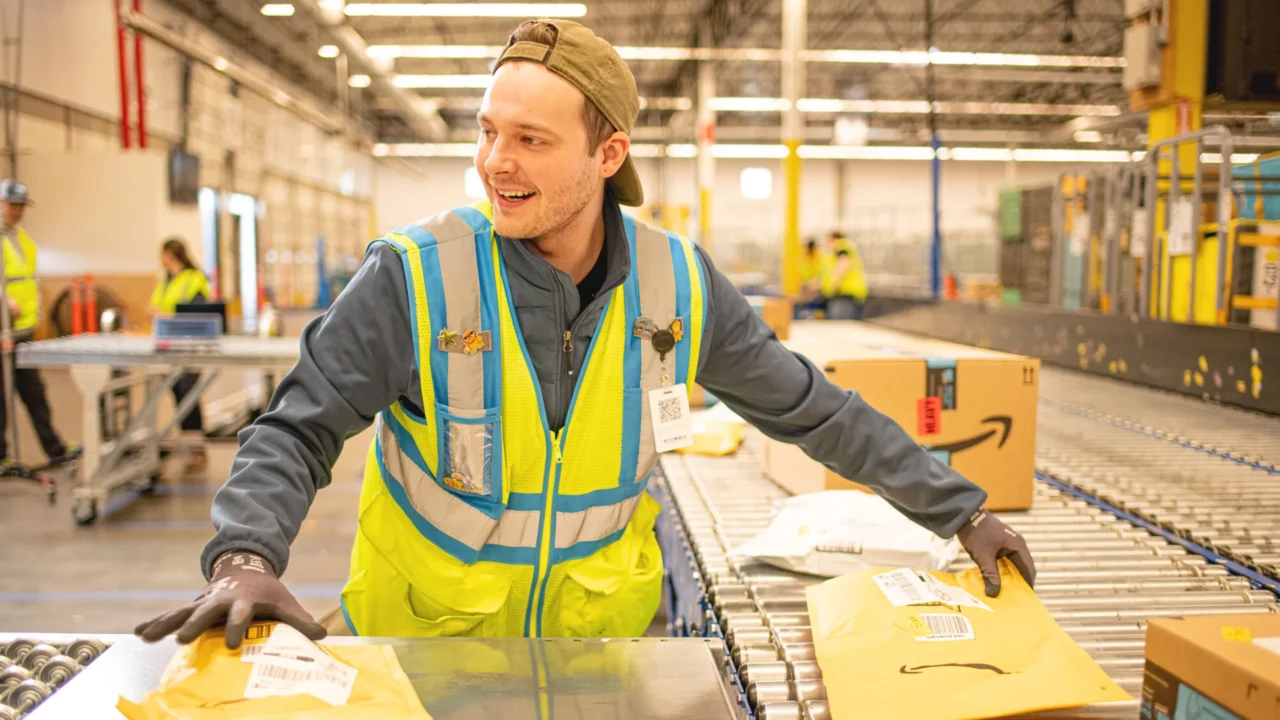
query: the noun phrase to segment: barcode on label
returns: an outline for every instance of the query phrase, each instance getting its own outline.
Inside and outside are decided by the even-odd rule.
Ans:
[[[914,576],[908,573],[898,573],[891,575],[890,579],[894,586],[904,594],[909,604],[923,603],[931,601],[934,599],[925,596],[919,583]]]
[[[901,568],[895,570],[879,574],[873,578],[891,604],[897,607],[937,602],[938,598],[926,584],[910,568]]]
[[[956,614],[923,614],[918,617],[923,621],[928,631],[928,635],[922,634],[915,639],[919,641],[948,641],[969,640],[976,639],[971,623],[965,616]]]
[[[260,655],[262,652],[264,644],[254,644],[252,645],[242,645],[240,654],[242,660]]]
[[[300,670],[261,661],[258,665],[259,673],[262,677],[292,683],[326,682],[340,685],[347,681],[345,677],[339,674],[319,669],[313,670]]]
[[[675,422],[680,419],[682,415],[682,405],[679,397],[671,398],[659,400],[659,423],[665,423]]]

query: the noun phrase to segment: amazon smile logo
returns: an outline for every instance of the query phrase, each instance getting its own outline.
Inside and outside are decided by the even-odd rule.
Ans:
[[[1009,675],[1017,673],[1007,672],[996,666],[984,663],[943,663],[945,664],[922,665],[909,668],[905,665],[901,666],[899,673],[906,675],[914,675],[923,674],[924,670],[940,668],[964,668],[981,671],[988,671],[998,675]]]
[[[979,445],[991,438],[999,434],[998,448],[1003,447],[1010,434],[1013,422],[1010,416],[999,415],[986,417],[980,422],[985,425],[992,424],[999,426],[965,439],[940,445],[923,445],[925,450],[938,452],[945,452],[954,455]]]

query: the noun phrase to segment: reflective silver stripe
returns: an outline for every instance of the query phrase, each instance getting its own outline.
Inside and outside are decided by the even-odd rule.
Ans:
[[[421,227],[435,235],[446,308],[447,329],[457,334],[457,342],[461,343],[463,334],[468,330],[481,331],[481,294],[472,228],[461,218],[452,212],[433,217],[422,223]],[[451,412],[464,417],[477,418],[484,415],[484,383],[482,354],[450,353],[448,364],[448,400]],[[433,337],[432,348],[437,347]]]
[[[669,240],[666,233],[636,221],[636,255],[641,314],[650,318],[660,328],[667,328],[675,317],[676,308],[674,271]],[[656,457],[648,395],[649,391],[661,387],[664,364],[673,382],[675,377],[676,351],[669,352],[664,363],[660,362],[659,355],[647,339],[641,342],[641,374],[640,385],[642,390],[639,452],[637,458],[636,478],[646,477],[656,462]],[[689,318],[684,318],[685,332],[690,332]]]
[[[540,528],[538,511],[505,511],[498,520],[494,520],[442,487],[402,452],[395,434],[380,413],[376,422],[377,437],[387,469],[403,486],[412,506],[435,528],[474,550],[480,550],[486,543],[514,547],[536,548]]]
[[[587,542],[600,540],[626,527],[644,493],[643,492],[612,505],[595,506],[579,512],[557,512],[555,548],[560,549],[568,548],[580,542]]]

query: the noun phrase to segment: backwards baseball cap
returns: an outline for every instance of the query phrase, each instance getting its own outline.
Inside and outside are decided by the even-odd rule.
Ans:
[[[494,73],[505,61],[524,60],[540,63],[578,88],[601,112],[617,130],[630,134],[639,113],[639,98],[635,80],[629,68],[610,44],[579,23],[565,20],[539,20],[557,30],[557,36],[552,45],[528,41],[516,41],[514,34],[494,66]],[[620,168],[609,180],[619,204],[639,207],[644,201],[643,189],[632,158],[629,153]]]
[[[11,179],[7,179],[0,182],[0,199],[7,203],[17,205],[24,205],[30,203],[27,187],[23,184]]]

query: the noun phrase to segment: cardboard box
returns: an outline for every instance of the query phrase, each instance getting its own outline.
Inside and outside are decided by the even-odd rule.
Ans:
[[[785,341],[790,338],[790,329],[794,312],[792,300],[787,298],[764,296],[746,296],[748,301],[756,312],[777,335],[779,339]]]
[[[1145,720],[1164,718],[1248,719],[1280,717],[1280,615],[1220,615],[1169,619],[1152,619],[1148,624],[1140,715]]]
[[[988,510],[1024,510],[1032,505],[1039,370],[1038,359],[919,338],[855,322],[822,322],[798,321],[787,347],[809,358],[839,387],[858,391],[871,406],[893,419],[934,455],[989,492]],[[762,451],[762,472],[793,492],[802,493],[825,489],[865,488],[830,472],[796,448],[767,440]]]

